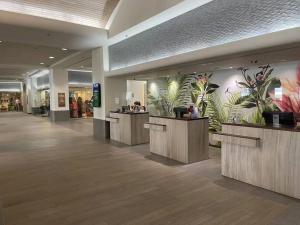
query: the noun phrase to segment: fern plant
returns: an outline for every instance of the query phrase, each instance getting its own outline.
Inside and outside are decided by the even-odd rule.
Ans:
[[[225,123],[230,121],[232,117],[233,117],[238,114],[241,108],[242,107],[236,103],[238,102],[240,97],[240,93],[236,92],[231,94],[227,96],[227,102],[223,103],[222,102],[220,96],[216,93],[209,95],[208,99],[208,103],[206,115],[207,116],[209,117],[209,127],[210,131],[216,132],[217,131],[221,131],[222,125],[222,123]]]
[[[148,90],[148,99],[149,105],[153,107],[156,112],[151,114],[158,114],[162,116],[173,116],[174,114],[173,109],[176,107],[185,106],[191,103],[191,95],[190,97],[191,89],[191,83],[194,81],[195,77],[194,75],[186,75],[188,76],[176,75],[178,76],[173,76],[165,78],[161,78],[161,86],[156,94]]]

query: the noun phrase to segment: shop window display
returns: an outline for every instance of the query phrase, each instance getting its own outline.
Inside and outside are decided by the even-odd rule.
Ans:
[[[41,115],[44,116],[49,116],[50,106],[50,95],[49,90],[42,90],[41,92],[40,90],[41,102],[41,107],[40,105]]]
[[[69,100],[70,106],[70,117],[73,118],[84,118],[93,117],[92,95],[92,91],[91,88],[70,88],[70,96]]]
[[[1,92],[0,93],[0,110],[1,112],[18,111],[22,111],[23,109],[21,101],[21,93],[20,93]]]

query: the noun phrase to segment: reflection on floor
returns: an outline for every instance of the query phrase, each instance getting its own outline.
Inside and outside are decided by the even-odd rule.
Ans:
[[[220,173],[220,153],[218,149],[211,149],[211,159],[203,162],[190,165],[184,165],[157,157],[149,154],[149,145],[130,147],[101,142],[93,139],[92,134],[92,120],[74,120],[64,123],[52,124],[45,118],[40,118],[20,113],[0,113],[0,203],[5,219],[6,225],[135,225],[184,225],[213,224],[236,225],[255,224],[294,225],[300,223],[300,201],[222,177]]]

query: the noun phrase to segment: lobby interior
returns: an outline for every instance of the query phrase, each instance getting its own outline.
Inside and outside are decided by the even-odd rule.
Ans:
[[[168,224],[177,225],[295,225],[300,223],[300,2],[296,0],[281,1],[277,0],[84,0],[54,0],[50,1],[26,0],[0,0],[0,225],[164,225]]]

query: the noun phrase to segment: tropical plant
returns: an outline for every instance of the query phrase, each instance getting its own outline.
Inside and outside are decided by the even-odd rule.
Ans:
[[[201,116],[203,117],[205,116],[208,103],[208,99],[210,95],[216,91],[219,87],[219,85],[215,84],[214,84],[209,81],[213,74],[209,74],[209,75],[205,73],[206,74],[200,74],[196,77],[195,82],[191,83],[193,90],[191,94],[191,98],[193,103],[200,109]]]
[[[224,123],[228,122],[239,113],[240,109],[240,105],[236,104],[238,100],[239,101],[240,97],[240,93],[238,92],[230,94],[227,96],[227,100],[224,104],[223,102],[218,94],[216,92],[208,96],[208,103],[206,115],[209,117],[209,127],[210,131],[216,132],[217,131],[221,131],[222,125],[222,123]]]
[[[160,78],[160,87],[157,87],[156,93],[152,93],[152,91],[148,89],[148,99],[149,103],[160,115],[165,116],[171,116],[174,114],[173,109],[180,106],[185,106],[189,104],[191,100],[190,96],[191,88],[191,83],[195,76],[190,75],[186,76],[178,75],[176,76],[172,76],[164,78]]]
[[[293,81],[289,79],[281,79],[281,84],[285,91],[284,92],[281,99],[276,98],[273,90],[272,92],[271,90],[270,95],[273,101],[279,109],[283,112],[291,112],[300,113],[300,99],[299,95],[300,91],[300,65],[299,63],[297,70],[296,81]]]
[[[239,100],[235,103],[238,105],[240,104],[243,108],[251,109],[252,108],[256,108],[256,110],[253,114],[253,123],[262,124],[264,121],[262,117],[262,111],[270,111],[274,110],[274,105],[272,99],[268,92],[276,87],[280,87],[280,79],[270,77],[273,71],[274,70],[270,68],[270,64],[265,66],[259,66],[260,72],[256,73],[251,76],[247,74],[248,68],[239,68],[242,74],[245,81],[237,82],[237,83],[240,88],[245,88],[249,90],[249,95],[245,96],[241,96]]]

